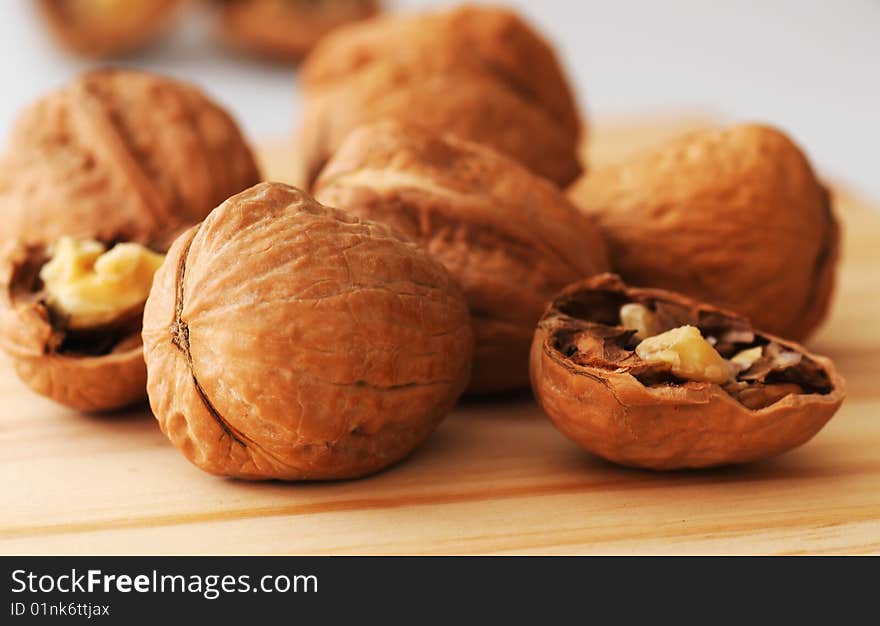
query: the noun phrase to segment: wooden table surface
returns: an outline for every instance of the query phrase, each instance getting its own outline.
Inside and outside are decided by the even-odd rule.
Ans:
[[[851,195],[837,189],[837,206],[845,226],[846,241],[836,301],[830,320],[808,345],[833,358],[848,381],[849,397],[835,419],[807,445],[782,457],[750,466],[711,471],[658,474],[617,468],[586,454],[556,431],[528,395],[505,401],[466,403],[454,411],[427,445],[400,466],[365,480],[325,484],[243,483],[203,475],[170,446],[146,409],[105,416],[76,414],[28,392],[4,362],[0,370],[0,554],[62,553],[221,554],[500,553],[869,553],[880,554],[880,296],[880,214]],[[592,162],[614,159],[640,145],[705,121],[690,119],[600,129],[593,133]],[[270,177],[284,179],[290,156],[278,147],[263,151]]]

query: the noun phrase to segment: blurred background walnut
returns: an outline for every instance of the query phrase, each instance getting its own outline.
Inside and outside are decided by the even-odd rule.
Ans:
[[[108,241],[129,241],[154,244],[162,249],[180,228],[203,219],[220,201],[260,180],[251,151],[233,119],[194,86],[153,74],[126,70],[99,70],[83,74],[62,89],[47,95],[24,111],[15,127],[0,166],[0,213],[5,223],[3,239],[18,239],[26,243],[51,244],[64,235]]]
[[[368,18],[376,14],[381,6],[379,0],[219,0],[221,37],[235,48],[264,57],[285,61],[298,61],[326,34],[340,25]]]
[[[348,132],[361,124],[388,118],[407,123],[417,122],[437,132],[449,132],[489,146],[517,160],[536,173],[564,187],[582,172],[577,153],[582,123],[572,91],[551,46],[521,18],[509,9],[465,6],[443,12],[386,17],[340,28],[322,41],[308,57],[303,68],[305,114],[298,140],[301,164],[294,178],[309,186],[322,165],[336,151]]]
[[[72,52],[88,56],[107,56],[130,52],[148,44],[168,27],[184,0],[38,0],[38,4],[57,41]]]
[[[314,187],[317,200],[362,217],[390,225],[421,244],[445,265],[463,286],[474,321],[476,340],[475,364],[469,392],[482,393],[522,388],[528,385],[528,350],[535,324],[553,293],[570,282],[607,270],[605,245],[592,221],[577,210],[554,185],[491,149],[447,135],[436,135],[421,128],[387,121],[353,131],[325,168]]]

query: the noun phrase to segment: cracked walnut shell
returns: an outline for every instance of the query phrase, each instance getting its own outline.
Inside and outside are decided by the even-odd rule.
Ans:
[[[436,258],[462,283],[474,321],[477,353],[469,392],[484,393],[521,388],[528,385],[528,351],[535,323],[553,294],[570,282],[607,270],[605,247],[594,224],[574,208],[554,185],[532,174],[517,163],[482,146],[447,135],[438,136],[426,130],[386,121],[354,131],[322,172],[315,189],[317,200],[392,226],[426,248]]]
[[[283,60],[298,61],[326,34],[342,25],[368,18],[378,13],[380,3],[376,0],[319,0],[315,2],[291,2],[283,0],[222,0],[220,4],[221,35],[233,46],[265,57]]]
[[[322,206],[297,189],[277,183],[262,183],[223,202],[203,223],[180,235],[156,276],[145,310],[143,331],[150,403],[163,431],[188,459],[207,472],[241,478],[298,480],[353,478],[375,472],[402,459],[429,436],[465,387],[469,374],[473,339],[467,307],[459,288],[441,264],[382,225],[357,220],[338,210]]]
[[[47,246],[63,236],[153,244],[164,250],[175,232],[204,218],[220,201],[256,183],[260,177],[252,154],[233,119],[194,86],[156,75],[138,71],[110,69],[86,72],[65,87],[40,99],[23,112],[14,128],[0,168],[0,215],[4,220],[4,238]]]
[[[782,132],[760,125],[743,125],[731,128],[696,132],[591,173],[571,189],[571,199],[600,223],[608,243],[613,267],[629,284],[671,289],[744,314],[758,327],[781,336],[797,340],[807,336],[825,317],[832,294],[840,234],[828,191],[818,181],[805,156]]]
[[[40,275],[49,260],[49,251],[43,246],[29,246],[18,244],[7,250],[0,268],[0,346],[11,359],[19,378],[34,391],[66,406],[85,411],[101,411],[121,408],[144,400],[146,395],[146,377],[140,333],[143,304],[121,310],[118,315],[83,328],[75,328],[48,303],[48,294]]]
[[[663,289],[629,288],[613,275],[602,275],[569,286],[557,296],[538,325],[532,345],[531,372],[533,390],[542,408],[559,430],[587,450],[617,464],[660,470],[709,467],[750,462],[778,455],[808,441],[828,422],[845,398],[844,382],[829,359],[807,352],[802,346],[759,331],[738,315]],[[641,319],[651,319],[653,337],[641,340]],[[717,377],[718,362],[726,364],[728,372]],[[629,313],[634,306],[643,312],[637,319]]]
[[[20,378],[34,390],[63,404],[85,410],[111,410],[146,399],[146,374],[140,339],[142,301],[119,311],[117,316],[87,329],[74,328],[69,317],[52,310],[39,274],[49,259],[50,249],[66,236],[111,247],[117,243],[139,244],[163,254],[177,232],[202,219],[219,201],[259,180],[252,154],[231,118],[193,87],[151,74],[117,69],[86,73],[61,90],[38,101],[20,117],[0,168],[0,215],[4,220],[4,255],[0,269],[0,345],[11,356]]]

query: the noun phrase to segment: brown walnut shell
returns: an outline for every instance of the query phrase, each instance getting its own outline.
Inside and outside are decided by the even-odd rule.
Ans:
[[[375,0],[319,0],[315,2],[288,2],[276,0],[223,0],[221,11],[222,36],[233,46],[258,55],[279,60],[298,61],[326,34],[339,26],[371,17],[379,11],[379,2]]]
[[[696,132],[592,173],[573,187],[570,197],[601,225],[609,245],[612,265],[627,283],[675,290],[746,315],[760,329],[795,340],[806,337],[826,316],[832,292],[839,245],[839,230],[828,191],[820,184],[803,153],[782,132],[760,125],[741,125],[730,129]]]
[[[6,252],[0,268],[0,345],[10,358],[19,377],[34,391],[64,405],[87,411],[101,411],[120,408],[144,400],[146,396],[146,372],[140,335],[140,310],[134,311],[124,319],[116,320],[113,325],[84,332],[66,332],[61,321],[55,319],[40,292],[39,269],[48,258],[44,247],[17,245]]]
[[[480,72],[462,71],[426,75],[422,72],[388,63],[374,63],[345,81],[307,94],[304,118],[298,140],[302,171],[295,173],[298,179],[311,185],[323,166],[341,145],[351,131],[362,125],[388,119],[404,124],[418,124],[437,133],[451,133],[468,140],[483,144],[518,161],[535,173],[563,186],[575,179],[582,170],[577,157],[577,137],[568,133],[542,109],[522,97],[494,78]]]
[[[99,240],[108,245],[131,240],[163,253],[177,232],[204,218],[220,200],[256,182],[259,177],[253,157],[232,119],[193,87],[146,73],[116,70],[86,73],[67,87],[40,100],[20,117],[0,170],[0,215],[4,220],[4,238],[8,238],[0,274],[0,345],[10,356],[21,379],[34,390],[70,407],[86,410],[110,410],[146,399],[146,374],[140,338],[140,311],[130,312],[112,324],[86,332],[72,332],[47,307],[38,274],[47,257],[47,248],[64,235]]]
[[[534,175],[513,161],[477,144],[386,121],[354,131],[323,171],[316,185],[317,200],[392,226],[422,245],[462,283],[473,316],[476,338],[476,358],[469,392],[484,393],[520,388],[528,384],[528,351],[535,323],[552,295],[567,283],[607,270],[605,247],[595,226],[572,206],[554,185]]]
[[[182,0],[126,0],[126,6],[114,10],[113,17],[96,15],[102,8],[91,9],[81,0],[39,0],[38,4],[45,19],[59,43],[72,52],[89,56],[109,56],[133,51],[149,43],[168,27],[182,4]],[[97,6],[102,3],[91,2]]]
[[[101,70],[84,73],[60,91],[49,94],[24,111],[13,131],[0,170],[0,214],[4,221],[3,239],[17,239],[30,244],[49,244],[64,235],[110,241],[129,241],[166,247],[171,234],[204,218],[221,200],[258,182],[259,174],[252,154],[233,119],[195,87],[160,76],[131,70]]]
[[[466,304],[457,284],[438,262],[382,225],[361,221],[318,203],[294,187],[265,182],[229,199],[176,241],[156,277],[145,310],[143,331],[150,403],[163,431],[188,459],[206,472],[248,479],[336,479],[363,476],[398,462],[429,436],[463,390],[469,375],[473,338]]]
[[[343,80],[375,63],[389,62],[413,68],[423,76],[468,68],[486,72],[549,114],[562,128],[566,134],[576,140],[581,131],[581,118],[571,86],[551,45],[516,12],[502,7],[464,5],[434,12],[391,15],[342,28],[322,40],[304,64],[301,76],[302,84],[310,91]]]
[[[660,470],[708,467],[749,462],[778,455],[808,441],[827,423],[845,398],[844,382],[829,359],[807,352],[802,346],[753,329],[743,317],[672,292],[656,289],[626,287],[615,275],[602,275],[569,286],[557,296],[538,325],[532,345],[531,372],[533,390],[541,406],[559,430],[587,450],[617,464]],[[741,350],[761,345],[765,356],[726,385],[681,380],[662,368],[642,361],[634,351],[633,331],[620,326],[619,307],[632,301],[651,308],[670,328],[688,323],[699,328],[704,337],[716,339],[716,349],[726,358]]]

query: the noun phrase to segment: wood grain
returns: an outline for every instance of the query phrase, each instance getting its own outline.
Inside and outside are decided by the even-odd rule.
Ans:
[[[0,365],[0,494],[0,554],[83,553],[210,554],[437,554],[496,553],[500,554],[829,553],[880,554],[880,345],[880,285],[876,270],[880,240],[880,214],[844,190],[836,190],[837,204],[845,225],[846,246],[832,318],[809,345],[835,359],[848,382],[849,397],[841,411],[813,441],[790,454],[752,466],[711,471],[656,474],[616,468],[580,451],[552,427],[527,395],[501,402],[468,402],[458,408],[426,446],[400,466],[362,481],[325,484],[251,484],[210,477],[191,466],[166,442],[146,408],[115,415],[80,415],[32,394],[15,378],[7,364]],[[710,125],[711,119],[672,120],[598,129],[593,135],[591,163],[606,162],[688,127]],[[267,147],[261,155],[271,178],[285,180],[292,159],[284,147]]]

